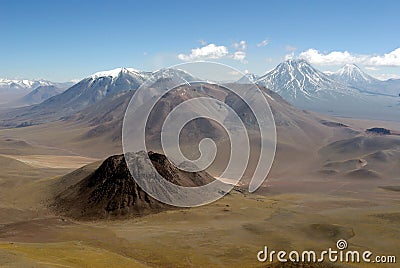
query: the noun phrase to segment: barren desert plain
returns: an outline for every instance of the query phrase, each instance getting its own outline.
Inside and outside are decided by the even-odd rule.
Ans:
[[[283,114],[296,112],[296,116],[277,118],[278,146],[276,158],[269,177],[262,187],[255,193],[248,193],[246,185],[239,185],[222,199],[205,206],[194,208],[175,208],[139,216],[132,215],[94,219],[83,219],[66,217],[55,211],[51,204],[57,194],[94,172],[108,156],[120,154],[121,150],[117,142],[109,142],[106,134],[90,138],[81,137],[90,128],[83,122],[57,122],[41,125],[0,130],[0,221],[0,266],[5,267],[365,267],[364,263],[259,263],[256,254],[266,246],[278,250],[321,250],[335,246],[337,240],[345,239],[352,250],[370,250],[375,254],[399,256],[400,227],[398,223],[400,218],[399,174],[400,136],[365,133],[368,128],[382,126],[395,132],[400,130],[399,124],[394,122],[382,122],[344,118],[332,118],[289,108]],[[320,138],[310,138],[306,131]],[[384,264],[388,267],[396,267],[396,264]]]

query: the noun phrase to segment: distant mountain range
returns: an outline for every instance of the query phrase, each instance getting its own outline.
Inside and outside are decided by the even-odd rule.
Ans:
[[[12,90],[16,91],[20,90],[24,91],[25,90],[31,90],[36,88],[40,86],[45,86],[52,85],[53,83],[49,81],[45,80],[31,80],[23,79],[19,80],[15,79],[16,80],[4,79],[0,79],[0,89],[3,90]]]
[[[314,97],[319,98],[318,94],[326,94],[330,89],[337,93],[350,94],[356,93],[351,89],[356,89],[356,91],[365,93],[394,96],[398,96],[400,92],[400,79],[391,79],[383,81],[375,78],[362,71],[356,64],[347,64],[337,71],[332,73],[324,73],[311,66],[307,61],[300,59],[290,59],[280,64],[273,70],[255,80],[254,82],[268,87],[285,97],[285,94],[288,100],[300,97],[312,98]],[[251,76],[248,73],[246,77]]]
[[[0,79],[0,105],[10,107],[21,106],[25,106],[39,103],[51,97],[60,93],[74,84],[72,82],[58,83],[45,80],[28,80],[24,79],[20,80]]]
[[[68,116],[92,106],[107,98],[114,98],[128,91],[135,90],[147,80],[151,78],[156,80],[160,83],[179,79],[179,81],[194,80],[188,73],[174,69],[167,69],[155,72],[148,72],[140,71],[130,68],[118,68],[113,70],[96,73],[80,81],[60,94],[51,97],[39,104],[15,109],[9,111],[4,115],[7,119],[1,121],[2,125],[11,126],[25,126],[52,121]],[[35,91],[31,94],[37,95]]]
[[[339,82],[343,84],[357,89],[362,92],[385,95],[394,96],[399,96],[400,92],[400,79],[391,79],[383,81],[375,78],[362,71],[357,65],[353,64],[346,64],[340,69],[336,72],[327,75],[334,80]]]
[[[398,95],[400,91],[400,80],[393,79],[385,81],[378,80],[365,73],[356,65],[346,65],[336,72],[330,74],[326,74],[318,70],[302,59],[290,59],[278,65],[275,69],[260,77],[256,75],[249,73],[237,82],[242,83],[254,82],[277,93],[290,103],[300,108],[340,116],[353,116],[380,119],[398,119],[400,112],[400,100]],[[29,93],[13,102],[23,105],[36,104],[30,106],[9,110],[0,116],[2,126],[27,126],[52,121],[69,116],[93,106],[105,99],[114,99],[128,91],[136,90],[149,78],[158,83],[172,83],[172,81],[192,81],[197,80],[188,73],[177,69],[167,69],[156,72],[149,72],[141,71],[130,68],[118,68],[113,70],[95,73],[75,84],[64,91],[61,87],[66,85],[42,80],[35,81],[21,80],[1,80],[2,89],[29,91]]]
[[[133,69],[123,68],[120,68],[109,71],[96,73],[82,80],[64,92],[47,100],[38,106],[34,107],[32,111],[39,111],[43,109],[57,109],[64,114],[69,114],[73,112],[81,110],[94,104],[106,97],[117,94],[121,92],[133,89],[137,89],[146,79],[145,73],[137,71]]]
[[[7,103],[7,102],[15,100],[22,97],[30,92],[40,86],[48,86],[53,84],[49,81],[43,80],[16,80],[4,79],[0,79],[0,104]]]
[[[348,86],[361,87],[366,87],[378,82],[379,80],[367,74],[360,69],[357,65],[353,64],[345,64],[344,66],[337,71],[327,75],[334,80],[335,80]]]
[[[264,86],[281,95],[284,99],[298,107],[305,109],[341,116],[354,116],[375,119],[395,119],[399,118],[400,112],[399,98],[400,88],[400,80],[392,80],[382,81],[374,78],[363,72],[360,68],[355,65],[346,65],[336,72],[331,74],[326,74],[312,67],[307,61],[300,59],[290,59],[280,64],[274,69],[266,74],[258,78],[255,83]]]
[[[319,101],[325,100],[325,99],[356,95],[357,91],[349,88],[343,84],[336,81],[314,68],[306,60],[294,60],[290,59],[280,64],[274,69],[256,80],[256,83],[264,86],[276,92],[289,102],[301,104],[302,102]]]

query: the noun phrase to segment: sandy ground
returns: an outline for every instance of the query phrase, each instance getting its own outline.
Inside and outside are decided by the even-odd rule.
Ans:
[[[0,264],[18,267],[18,263],[25,262],[36,267],[41,265],[47,267],[269,267],[258,262],[256,258],[256,253],[265,246],[277,250],[313,250],[320,251],[334,246],[337,240],[346,239],[351,250],[370,250],[377,255],[399,255],[400,251],[397,246],[399,242],[398,207],[400,200],[398,193],[376,189],[364,198],[347,196],[343,191],[328,194],[312,193],[290,193],[259,195],[234,192],[214,203],[200,208],[174,210],[135,219],[92,222],[75,222],[51,216],[6,224],[0,227],[0,256],[6,256],[0,259]],[[376,267],[373,265],[357,264],[349,267]],[[386,263],[385,267],[398,267]],[[347,267],[346,263],[337,267]]]
[[[275,250],[324,250],[330,247],[334,248],[338,239],[346,239],[351,250],[370,250],[376,255],[395,255],[400,262],[400,191],[395,187],[382,186],[400,186],[400,179],[383,177],[379,179],[339,179],[335,177],[313,175],[308,177],[292,176],[297,170],[306,171],[313,168],[314,160],[320,158],[317,153],[308,159],[299,162],[300,155],[289,155],[283,147],[280,163],[285,169],[272,173],[265,186],[254,194],[233,192],[217,202],[198,208],[172,210],[139,218],[90,222],[80,222],[58,217],[47,207],[52,196],[51,186],[63,175],[86,163],[96,160],[97,151],[93,149],[88,155],[78,153],[90,144],[75,143],[73,138],[79,134],[59,131],[62,138],[70,142],[60,149],[55,138],[40,137],[38,128],[32,127],[28,131],[8,130],[0,131],[0,253],[0,267],[273,267],[268,263],[259,263],[255,255],[265,246]],[[395,126],[390,123],[364,122],[345,122],[361,129],[372,126]],[[335,267],[398,267],[398,264],[342,264]],[[332,135],[326,137],[325,142],[345,138],[342,133],[332,131]]]
[[[17,160],[21,162],[36,168],[48,168],[63,169],[61,168],[70,169],[77,169],[83,166],[100,160],[101,159],[97,159],[79,156],[70,156],[48,155],[3,155],[1,156],[12,158]]]
[[[334,248],[338,239],[346,239],[351,250],[370,250],[376,255],[389,255],[400,256],[398,245],[400,241],[400,198],[399,191],[382,189],[381,186],[399,185],[399,180],[374,180],[370,181],[326,179],[322,180],[277,179],[271,178],[267,181],[267,186],[252,194],[233,191],[222,199],[209,205],[196,208],[172,210],[139,218],[90,222],[80,222],[58,217],[49,210],[46,204],[51,196],[50,187],[57,179],[56,173],[65,174],[66,170],[52,168],[53,176],[31,177],[22,173],[17,179],[1,178],[0,200],[0,267],[270,267],[269,263],[259,263],[256,258],[256,253],[265,246],[275,250],[314,250],[318,252],[330,247]],[[0,163],[12,161],[3,166],[12,169],[21,163],[30,171],[43,172],[47,170],[27,165],[13,158],[2,157]],[[377,265],[353,264],[337,264],[336,267],[383,267]],[[397,267],[397,265],[385,264],[385,267]]]

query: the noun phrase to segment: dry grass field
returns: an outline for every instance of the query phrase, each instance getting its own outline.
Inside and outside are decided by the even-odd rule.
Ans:
[[[54,139],[38,135],[34,126],[31,131],[11,130],[0,130],[0,267],[281,267],[281,264],[258,263],[256,253],[265,246],[275,250],[323,250],[335,246],[338,239],[346,239],[351,250],[371,250],[374,254],[400,256],[399,244],[400,240],[400,197],[398,189],[400,180],[392,176],[398,171],[392,161],[398,161],[398,157],[390,158],[397,145],[397,138],[376,137],[383,147],[377,149],[365,142],[354,150],[338,152],[334,140],[344,142],[354,136],[335,130],[320,146],[313,149],[311,156],[302,162],[294,152],[283,145],[277,156],[277,162],[263,187],[253,194],[235,190],[218,201],[203,207],[171,210],[145,216],[93,221],[78,221],[58,216],[48,206],[54,194],[55,187],[62,178],[77,182],[96,169],[107,150],[97,148],[103,152],[97,158],[93,148],[75,142],[74,130],[64,136],[64,141],[59,143]],[[388,157],[375,162],[371,157],[366,167],[346,160],[359,159],[371,154],[371,150],[386,152]],[[372,264],[325,264],[317,265],[288,264],[283,267],[376,267]],[[369,170],[379,169],[379,177],[371,178],[364,176],[341,176],[351,170]],[[360,130],[369,124],[357,122]],[[320,170],[335,169],[335,175]],[[70,173],[80,167],[91,162],[95,163]],[[387,263],[384,267],[398,267]]]

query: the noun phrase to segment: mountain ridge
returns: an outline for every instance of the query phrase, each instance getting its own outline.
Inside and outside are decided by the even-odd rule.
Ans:
[[[8,103],[16,101],[21,98],[22,98],[30,93],[40,87],[55,86],[60,88],[64,88],[70,86],[69,82],[63,83],[53,82],[48,80],[40,79],[28,80],[30,79],[10,79],[0,78],[0,104],[4,106],[9,106]]]
[[[346,64],[337,71],[329,74],[328,75],[330,78],[347,86],[355,88],[361,92],[383,95],[396,96],[400,93],[400,80],[398,79],[378,80],[380,79],[375,78],[363,71],[360,67],[355,64]]]
[[[131,68],[118,68],[108,71],[102,72],[98,72],[83,79],[63,92],[48,99],[39,104],[7,111],[1,115],[0,125],[4,127],[10,127],[27,126],[44,123],[57,120],[61,118],[67,117],[92,106],[106,98],[113,97],[125,92],[137,90],[143,83],[149,79],[158,80],[166,82],[166,78],[181,82],[189,80],[191,81],[196,80],[186,72],[178,69],[164,69],[154,72],[139,72]]]
[[[333,80],[323,73],[310,65],[306,60],[300,59],[291,59],[279,64],[277,67],[261,77],[257,80],[257,84],[262,85],[274,91],[283,96],[287,100],[294,99],[301,97],[308,99],[317,99],[321,98],[320,94],[324,91],[331,91],[330,94],[336,94],[334,93],[345,95],[356,94],[356,92],[348,89],[344,85]]]
[[[328,75],[318,70],[305,60],[301,59],[289,59],[279,65],[271,71],[259,78],[256,83],[268,88],[282,96],[285,100],[298,107],[304,109],[311,110],[335,116],[353,116],[361,118],[383,119],[398,120],[398,114],[400,114],[400,101],[393,94],[389,95],[379,91],[384,88],[380,87],[374,87],[378,81],[365,74],[355,65],[347,65],[341,69],[334,75]],[[371,81],[368,87],[361,85],[361,81]],[[342,81],[350,79],[353,81],[359,81],[351,84]]]

